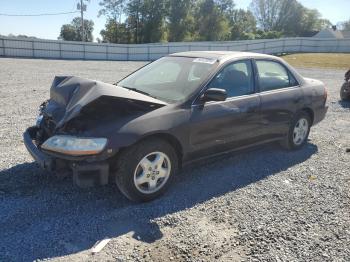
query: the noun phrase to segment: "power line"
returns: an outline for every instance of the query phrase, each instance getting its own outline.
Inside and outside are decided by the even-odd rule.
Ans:
[[[71,11],[69,12],[52,13],[33,14],[12,14],[0,13],[0,16],[6,16],[21,17],[25,17],[42,16],[49,16],[62,15],[76,13],[80,12],[78,11]]]

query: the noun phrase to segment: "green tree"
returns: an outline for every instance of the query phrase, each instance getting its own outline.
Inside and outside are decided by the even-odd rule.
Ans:
[[[250,39],[255,39],[254,34],[256,30],[256,20],[252,12],[243,10],[244,9],[240,9],[238,10],[234,10],[231,19],[230,24],[231,22],[231,40]]]
[[[312,35],[312,32],[318,31],[329,26],[330,22],[326,19],[322,19],[321,15],[316,9],[309,9],[305,7],[296,0],[253,0],[250,5],[250,9],[257,19],[258,25],[263,31],[274,31],[281,32],[285,35],[290,36],[305,36]]]
[[[143,26],[143,21],[144,19],[142,15],[143,15],[142,8],[143,10],[143,0],[130,0],[128,4],[127,3],[126,12],[127,16],[126,23],[127,23],[129,32],[133,43],[141,43],[143,42],[142,38],[142,34],[141,34]]]
[[[213,41],[228,40],[230,36],[230,32],[229,21],[227,17],[226,8],[222,8],[222,6],[213,0],[200,0],[195,16],[195,20],[197,21],[197,28],[198,40]]]
[[[99,11],[98,16],[102,16],[102,15],[114,20],[120,22],[121,18],[122,15],[125,10],[127,2],[126,0],[103,0],[98,4],[102,7]]]
[[[60,37],[59,35],[58,39],[69,41],[82,41],[82,30],[81,21],[82,21],[80,17],[75,17],[70,24],[66,24],[62,25],[60,33]],[[93,32],[94,24],[92,20],[88,20],[84,19],[84,23],[85,41],[92,42],[93,40]]]
[[[314,9],[311,9],[303,8],[303,14],[302,18],[299,22],[299,25],[300,31],[296,33],[301,36],[311,36],[315,34],[317,32],[321,30],[326,28],[330,28],[332,25],[330,21],[326,19],[322,19],[320,14],[318,10]]]
[[[289,31],[289,27],[293,27],[297,21],[301,19],[302,15],[302,6],[295,0],[253,0],[250,5],[250,9],[255,16],[259,26],[262,30],[267,31]]]
[[[116,21],[112,19],[108,19],[105,26],[105,29],[101,30],[100,35],[101,33],[102,38],[102,42],[113,43],[120,43],[122,44],[131,43],[131,38],[130,33],[127,27],[126,23],[116,23]],[[117,34],[116,30],[117,31],[119,32]]]
[[[166,20],[168,8],[168,0],[144,0],[143,9],[142,7],[143,26],[142,30],[143,40],[144,43],[156,42],[160,42],[167,41],[167,35]]]
[[[221,13],[229,17],[232,15],[235,10],[235,5],[233,0],[216,0],[214,1],[216,5],[219,9]]]
[[[100,32],[101,36],[103,33],[106,37],[108,35],[107,39],[112,40],[114,41],[109,41],[113,43],[118,43],[123,42],[123,37],[122,32],[118,32],[124,30],[122,29],[119,30],[119,24],[123,24],[121,22],[122,15],[124,12],[126,7],[127,1],[125,0],[103,0],[98,4],[102,7],[99,11],[98,16],[106,16],[107,18],[106,29],[105,29]],[[113,32],[114,36],[112,37],[111,35]]]
[[[177,1],[170,1],[168,20],[169,36],[169,41],[173,42],[184,41],[188,41],[193,40],[194,31],[195,23],[193,15],[194,4],[194,0],[181,0]]]

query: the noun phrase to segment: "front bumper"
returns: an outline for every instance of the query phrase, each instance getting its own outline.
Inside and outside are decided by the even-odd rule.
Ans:
[[[80,159],[78,158],[73,158],[70,160],[68,160],[63,157],[52,156],[44,152],[34,143],[36,135],[38,128],[34,126],[29,128],[25,131],[23,135],[24,143],[28,151],[37,163],[45,170],[50,171],[61,172],[69,170],[73,172],[73,180],[78,186],[83,187],[88,187],[96,184],[103,185],[108,184],[109,172],[109,165],[107,160],[98,160],[93,156],[89,158],[85,157]]]
[[[30,127],[25,131],[23,135],[24,143],[28,151],[34,159],[40,166],[42,168],[48,171],[53,171],[55,167],[54,165],[55,163],[54,158],[44,153],[35,145],[33,141],[34,141],[37,130],[37,128],[35,127]]]

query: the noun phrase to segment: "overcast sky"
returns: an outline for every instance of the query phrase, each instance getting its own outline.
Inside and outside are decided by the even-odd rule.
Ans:
[[[57,16],[27,17],[12,17],[0,16],[0,34],[7,35],[11,33],[16,35],[21,34],[47,39],[57,39],[62,24],[70,23],[74,17],[80,15],[78,12],[73,14],[69,14]],[[61,0],[57,1],[43,0],[0,0],[0,13],[13,14],[30,14],[51,13],[75,11],[78,0]],[[329,19],[333,24],[350,19],[350,0],[298,0],[304,5],[309,8],[317,8],[325,18]],[[85,15],[87,19],[91,19],[95,22],[94,37],[100,37],[99,33],[104,27],[105,21],[105,17],[97,17],[100,0],[91,0],[87,8]],[[251,0],[235,0],[236,6],[240,8],[247,8]]]

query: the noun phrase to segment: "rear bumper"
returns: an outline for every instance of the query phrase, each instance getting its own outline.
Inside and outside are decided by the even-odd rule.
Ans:
[[[46,153],[40,150],[34,142],[36,135],[37,127],[30,127],[25,131],[23,135],[24,143],[28,151],[34,159],[44,170],[51,171],[58,171],[69,170],[73,172],[73,180],[78,186],[83,187],[88,187],[96,184],[103,185],[108,184],[109,172],[109,165],[107,160],[99,161],[94,161],[94,159],[86,159],[79,161],[73,160],[69,160],[49,155]]]
[[[318,109],[314,111],[314,118],[313,125],[315,125],[322,121],[325,117],[328,110],[328,106],[324,106],[320,108],[318,108]]]

